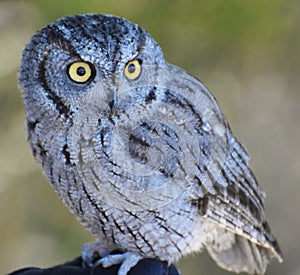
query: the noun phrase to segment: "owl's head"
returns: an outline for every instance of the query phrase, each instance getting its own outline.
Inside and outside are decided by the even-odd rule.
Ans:
[[[24,51],[19,76],[19,82],[24,96],[24,100],[26,105],[38,99],[39,105],[49,106],[55,104],[57,110],[62,113],[73,107],[75,101],[91,89],[97,82],[101,82],[103,78],[110,77],[116,73],[123,72],[130,79],[137,78],[142,66],[151,65],[163,65],[164,61],[161,49],[154,39],[145,31],[138,26],[122,18],[109,15],[93,14],[86,14],[67,17],[60,19],[44,28],[35,35],[27,45]]]

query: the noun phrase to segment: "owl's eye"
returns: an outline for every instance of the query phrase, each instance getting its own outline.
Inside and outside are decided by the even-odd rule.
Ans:
[[[85,83],[93,77],[94,71],[90,64],[85,62],[73,62],[68,68],[68,74],[71,80],[77,83]]]
[[[130,80],[134,80],[138,78],[140,76],[141,72],[141,64],[139,60],[135,59],[127,63],[127,64],[124,71],[125,76]]]

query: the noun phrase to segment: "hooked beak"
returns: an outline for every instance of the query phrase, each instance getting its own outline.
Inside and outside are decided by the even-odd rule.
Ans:
[[[115,115],[117,100],[117,89],[115,85],[114,86],[113,81],[109,81],[103,80],[105,81],[99,81],[86,96],[84,102],[85,108],[96,109],[101,112],[108,108],[109,108],[111,116]]]

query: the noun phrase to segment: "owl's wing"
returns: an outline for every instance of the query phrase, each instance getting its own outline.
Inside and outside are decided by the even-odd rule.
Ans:
[[[214,234],[213,238],[213,242],[207,245],[207,249],[218,264],[224,268],[237,272],[244,271],[251,273],[265,273],[266,265],[271,256],[276,256],[280,262],[282,259],[282,254],[275,238],[272,234],[264,215],[264,210],[263,201],[265,194],[258,185],[257,182],[248,165],[249,158],[247,153],[238,141],[234,138],[229,130],[228,148],[226,160],[222,168],[220,176],[215,184],[216,194],[207,194],[207,208],[206,215],[207,219],[213,221],[218,229]],[[232,240],[228,247],[228,239]],[[227,242],[227,246],[223,244]]]

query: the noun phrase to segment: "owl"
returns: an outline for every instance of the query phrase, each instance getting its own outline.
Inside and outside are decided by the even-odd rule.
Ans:
[[[19,83],[26,111],[26,121],[29,143],[34,157],[40,163],[47,178],[60,198],[81,223],[97,238],[97,242],[85,244],[81,254],[86,265],[93,266],[101,264],[105,267],[121,263],[118,275],[125,275],[142,258],[156,258],[171,264],[187,254],[206,250],[220,267],[231,271],[263,274],[270,259],[274,257],[281,261],[282,255],[276,239],[272,234],[264,214],[264,194],[248,165],[249,159],[247,152],[234,136],[214,97],[200,81],[165,60],[160,46],[145,30],[123,18],[99,14],[86,14],[62,18],[44,28],[35,34],[25,48],[19,72]],[[109,254],[117,249],[121,254]]]

